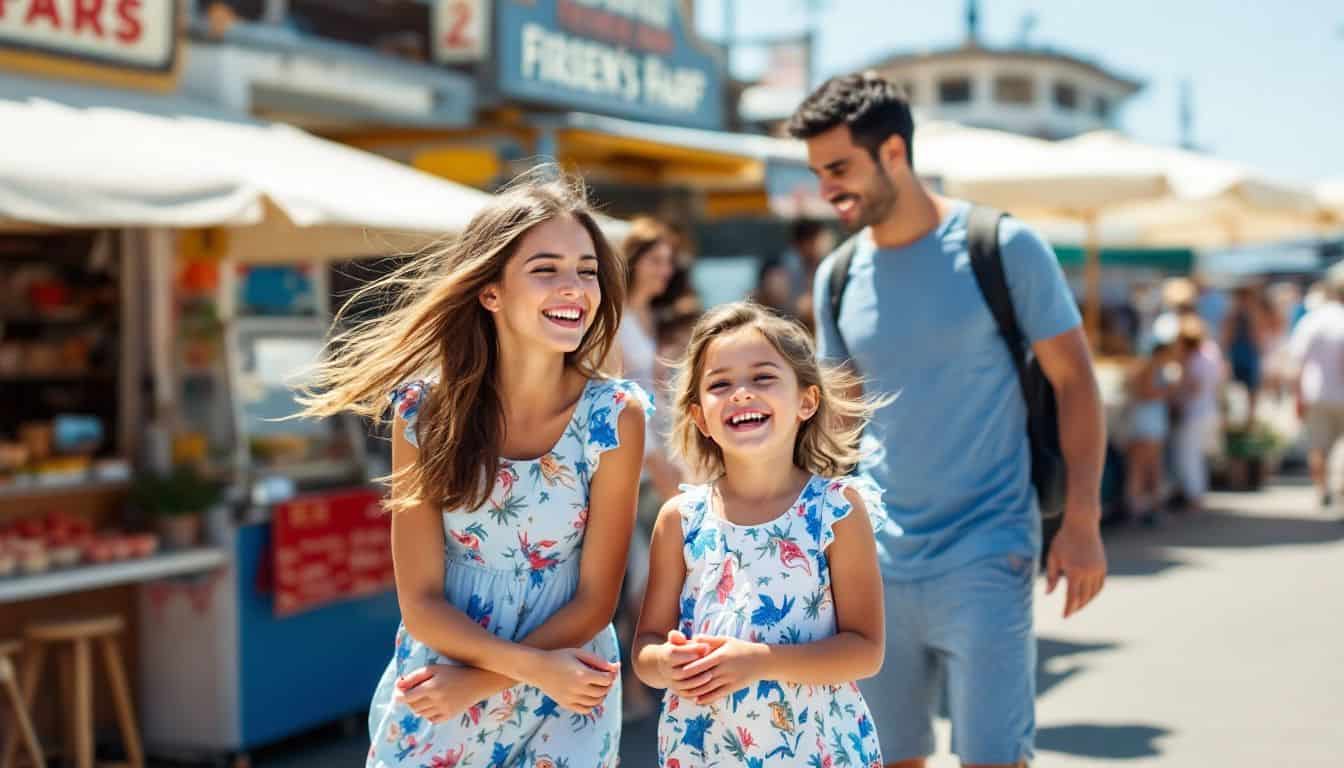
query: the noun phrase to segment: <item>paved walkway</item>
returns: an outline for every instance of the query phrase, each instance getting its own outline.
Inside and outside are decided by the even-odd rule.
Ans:
[[[1344,597],[1344,522],[1315,510],[1310,490],[1298,484],[1283,484],[1258,494],[1213,494],[1208,512],[1195,518],[1173,518],[1157,530],[1125,529],[1106,532],[1113,574],[1100,600],[1073,620],[1060,619],[1061,598],[1038,596],[1037,616],[1040,644],[1038,766],[1049,768],[1268,766],[1337,768],[1344,765]],[[259,755],[256,764],[265,768],[361,766],[366,745],[357,735]],[[653,767],[653,722],[627,728],[622,751],[626,767]],[[940,751],[930,768],[952,768],[959,763],[947,753],[948,732],[940,727]]]

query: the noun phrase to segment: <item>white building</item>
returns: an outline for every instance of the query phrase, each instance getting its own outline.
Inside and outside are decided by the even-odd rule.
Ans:
[[[1093,130],[1117,128],[1120,105],[1144,86],[1141,81],[1111,72],[1093,61],[1051,49],[1025,45],[1001,48],[986,47],[979,41],[977,3],[970,2],[967,11],[967,41],[959,46],[931,51],[896,53],[867,67],[903,86],[918,116],[1050,139],[1063,139]]]

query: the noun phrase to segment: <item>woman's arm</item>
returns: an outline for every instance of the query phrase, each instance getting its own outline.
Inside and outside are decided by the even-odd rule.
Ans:
[[[431,503],[427,502],[393,515],[391,527],[392,549],[397,595],[404,624],[409,634],[422,643],[463,664],[525,678],[537,659],[532,650],[499,638],[484,629],[447,601],[444,596],[445,544],[441,512]],[[418,449],[405,438],[405,422],[399,414],[395,418],[392,431],[392,461],[394,474],[401,471],[417,461]],[[394,481],[391,491],[395,495],[413,493],[405,478]]]
[[[622,411],[618,419],[619,446],[604,453],[590,486],[590,508],[581,557],[579,583],[573,599],[520,641],[524,645],[539,649],[559,649],[579,646],[591,640],[611,621],[620,593],[633,527],[643,449],[645,414],[632,403]],[[512,686],[520,678],[514,670],[470,664],[479,668],[461,682],[477,689],[484,697]]]
[[[822,640],[794,645],[774,645],[715,637],[696,636],[693,640],[708,644],[713,649],[702,658],[685,665],[687,675],[708,675],[708,679],[685,692],[704,705],[762,679],[808,685],[842,684],[873,676],[880,670],[885,652],[883,587],[877,561],[876,542],[867,510],[857,492],[847,488],[844,495],[852,506],[851,513],[834,524],[835,539],[827,550],[838,633]]]

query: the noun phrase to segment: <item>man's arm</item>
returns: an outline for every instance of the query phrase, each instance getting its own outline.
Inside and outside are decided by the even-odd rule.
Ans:
[[[1066,502],[1063,522],[1047,556],[1048,592],[1052,592],[1062,574],[1068,580],[1068,593],[1064,610],[1065,618],[1082,609],[1102,590],[1106,573],[1106,557],[1100,534],[1100,483],[1105,454],[1105,424],[1101,401],[1086,337],[1079,327],[1034,343],[1033,349],[1056,394],[1061,447],[1066,465]]]

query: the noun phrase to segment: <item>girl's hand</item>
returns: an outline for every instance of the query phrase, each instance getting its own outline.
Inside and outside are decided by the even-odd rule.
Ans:
[[[429,665],[397,679],[395,698],[402,700],[417,715],[433,723],[445,722],[465,712],[497,691],[497,686],[489,684],[494,675],[472,668],[453,665]]]
[[[708,645],[698,642],[692,643],[678,630],[668,631],[666,642],[656,646],[657,672],[668,683],[667,687],[679,695],[685,695],[684,691],[694,682],[698,674],[684,672],[685,665],[702,657],[711,650]]]
[[[762,643],[754,643],[728,637],[695,635],[690,642],[704,644],[711,649],[708,654],[683,666],[680,671],[695,685],[689,685],[682,695],[694,699],[699,705],[709,705],[765,677],[765,660],[770,648]]]
[[[539,652],[527,673],[526,682],[538,688],[562,708],[581,715],[586,715],[603,702],[620,671],[619,664],[613,664],[587,650],[571,648]]]

